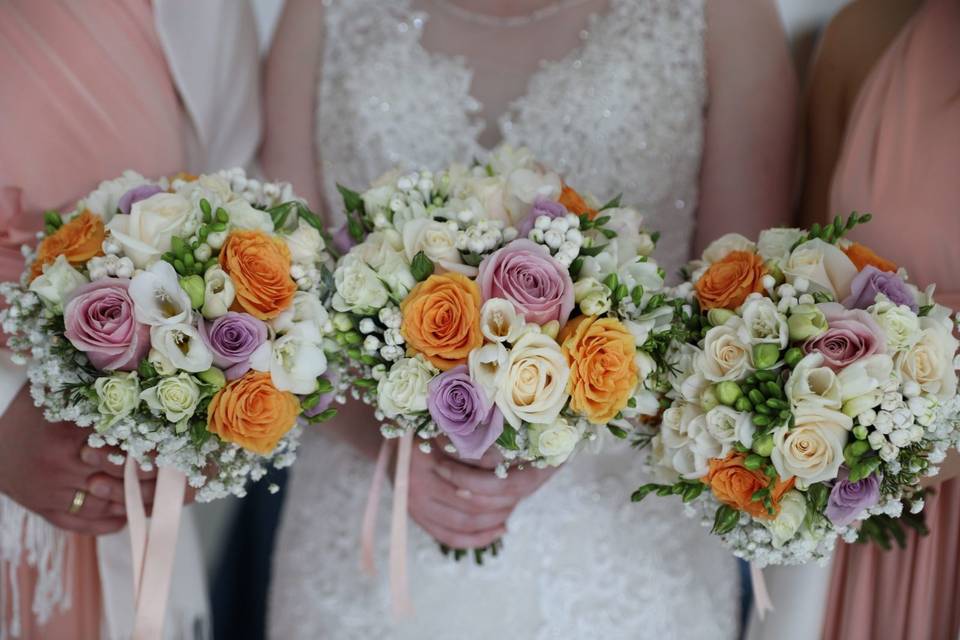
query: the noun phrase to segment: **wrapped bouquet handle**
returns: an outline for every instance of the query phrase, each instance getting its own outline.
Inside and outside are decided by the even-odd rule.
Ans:
[[[754,595],[756,611],[760,620],[764,620],[766,613],[774,609],[772,601],[760,566],[755,563],[750,563],[750,574],[752,591]]]

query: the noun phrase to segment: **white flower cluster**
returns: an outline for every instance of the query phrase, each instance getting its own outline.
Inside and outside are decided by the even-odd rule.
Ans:
[[[574,214],[570,213],[562,217],[552,218],[546,215],[542,215],[536,218],[534,227],[528,234],[529,239],[540,244],[547,246],[556,259],[567,267],[578,257],[584,238],[579,228],[580,218]]]

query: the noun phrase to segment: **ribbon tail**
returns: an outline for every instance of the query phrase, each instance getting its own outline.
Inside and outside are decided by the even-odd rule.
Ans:
[[[754,596],[757,613],[760,620],[764,620],[766,613],[774,609],[761,568],[754,563],[750,563],[750,569],[751,583]]]
[[[144,556],[142,582],[136,604],[133,640],[162,640],[162,631],[173,568],[187,477],[178,470],[165,467],[158,471],[156,493],[150,525],[148,544]]]
[[[133,586],[134,604],[139,597],[144,563],[144,553],[147,541],[147,520],[140,487],[136,460],[132,456],[127,455],[124,470],[124,497],[131,543],[133,576]]]
[[[374,552],[374,540],[376,529],[376,523],[382,489],[385,478],[393,441],[387,439],[383,439],[379,452],[371,485],[369,489],[363,518],[361,534],[361,570],[370,577],[376,576],[376,570]]]
[[[399,442],[394,491],[394,498],[391,527],[390,552],[389,558],[390,566],[390,582],[392,598],[392,609],[395,617],[412,616],[413,610],[409,595],[407,573],[407,512],[409,489],[409,479],[413,436],[413,430],[405,432]]]

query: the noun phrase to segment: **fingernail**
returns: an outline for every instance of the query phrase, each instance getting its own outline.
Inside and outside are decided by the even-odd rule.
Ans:
[[[447,480],[451,480],[453,475],[451,471],[446,467],[442,465],[435,466],[435,471],[438,475]]]
[[[461,498],[468,499],[472,497],[472,492],[466,489],[459,489],[454,493]]]
[[[100,456],[98,452],[90,448],[84,448],[81,452],[81,460],[86,464],[93,466],[98,466],[100,461]]]
[[[95,496],[100,498],[104,498],[108,497],[110,492],[109,488],[106,484],[102,483],[95,483],[91,485],[90,492]]]

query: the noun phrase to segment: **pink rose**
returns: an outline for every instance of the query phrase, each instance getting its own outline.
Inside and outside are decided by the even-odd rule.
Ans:
[[[823,303],[818,306],[826,318],[828,327],[827,332],[804,342],[805,353],[818,352],[824,356],[824,364],[834,370],[838,371],[859,360],[876,353],[885,353],[886,346],[882,331],[870,314],[860,309],[848,310],[838,303]]]
[[[134,370],[150,348],[150,335],[149,326],[138,323],[134,317],[134,304],[128,293],[129,279],[107,278],[84,285],[78,288],[66,305],[64,312],[65,335],[75,348],[85,353],[95,368],[102,370]]]
[[[478,281],[484,301],[495,297],[510,300],[527,321],[541,325],[557,319],[562,327],[566,323],[574,307],[573,283],[566,267],[552,257],[545,247],[526,239],[518,239],[485,258],[479,267]]]

